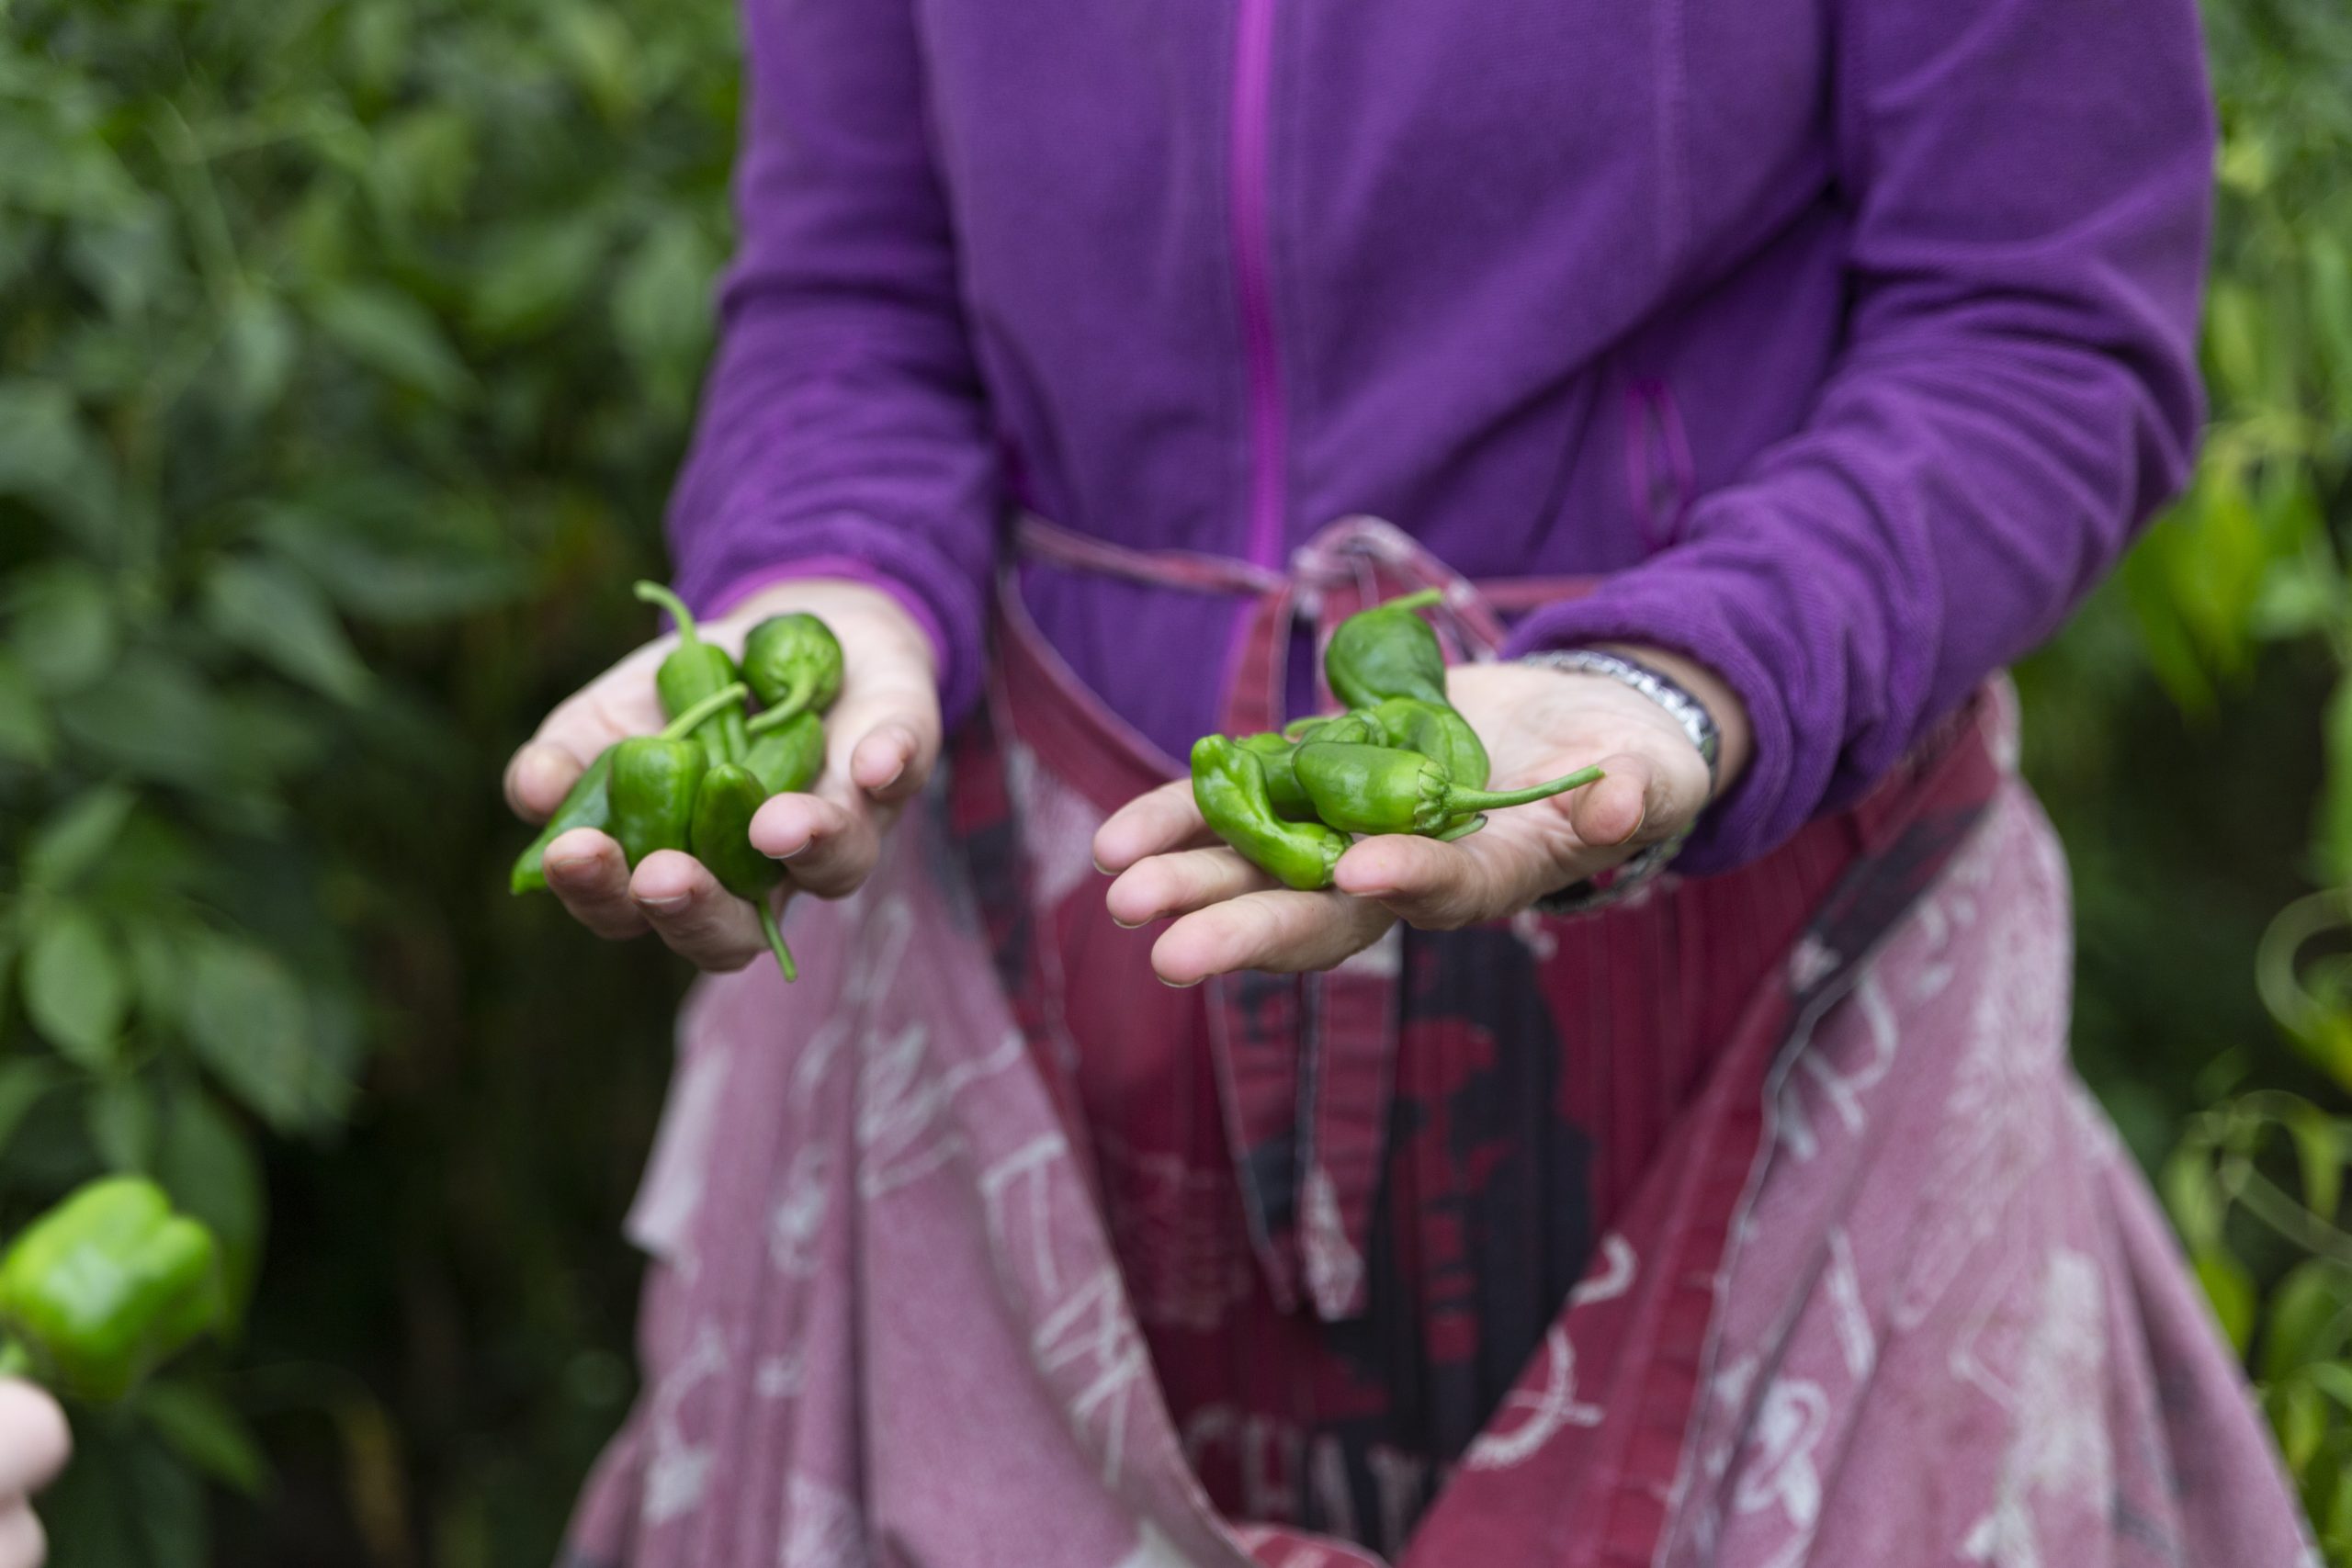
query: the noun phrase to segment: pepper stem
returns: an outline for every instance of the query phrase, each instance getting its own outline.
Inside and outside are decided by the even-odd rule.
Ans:
[[[1411,611],[1440,603],[1443,596],[1443,591],[1433,587],[1420,590],[1383,603],[1376,607],[1385,610]]]
[[[692,644],[700,641],[696,619],[681,598],[666,586],[648,581],[640,581],[634,584],[633,593],[639,601],[658,605],[670,615],[677,626],[683,642]]]
[[[779,926],[771,903],[766,897],[754,900],[764,937],[786,983],[796,982],[797,977],[797,966],[782,937]]]
[[[1605,776],[1600,767],[1593,766],[1536,785],[1516,791],[1496,792],[1450,787],[1443,803],[1449,816],[1499,809],[1532,803],[1595,783]]]
[[[726,708],[742,703],[748,696],[748,688],[740,682],[726,686],[693,705],[684,711],[659,733],[659,738],[667,740],[684,739],[702,723]]]
[[[815,678],[811,676],[803,678],[789,688],[785,700],[749,719],[746,732],[754,736],[763,734],[793,719],[807,708],[815,689]]]

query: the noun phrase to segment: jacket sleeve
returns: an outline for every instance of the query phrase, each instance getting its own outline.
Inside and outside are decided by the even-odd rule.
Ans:
[[[941,657],[942,697],[952,721],[977,695],[1000,491],[996,457],[962,315],[948,209],[935,175],[910,0],[744,0],[748,94],[734,185],[740,246],[720,285],[718,342],[690,451],[672,501],[667,525],[684,596],[700,609],[725,606],[760,584],[790,575],[853,575],[893,592],[931,632]]]
[[[2120,554],[2138,525],[2185,481],[2203,410],[2194,345],[2211,202],[2213,132],[2193,0],[1838,0],[1838,197],[1849,214],[1848,340],[1804,426],[1694,507],[1685,542],[1610,580],[1594,597],[1532,616],[1514,639],[1522,649],[1616,640],[1655,643],[1702,660],[1740,693],[1755,727],[1755,759],[1684,851],[1690,870],[1720,870],[1757,857],[1821,811],[1857,797],[1986,676],[2046,638]]]

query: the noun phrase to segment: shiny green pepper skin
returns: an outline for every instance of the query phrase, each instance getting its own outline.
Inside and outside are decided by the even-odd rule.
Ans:
[[[712,766],[703,777],[694,800],[690,831],[690,851],[728,891],[752,903],[784,979],[797,980],[797,967],[780,935],[768,896],[784,881],[784,868],[752,844],[747,834],[753,817],[771,793],[749,766],[724,762]]]
[[[1489,810],[1527,804],[1593,783],[1604,775],[1592,767],[1523,790],[1500,792],[1464,788],[1453,784],[1442,764],[1417,752],[1379,746],[1310,741],[1300,747],[1295,762],[1298,777],[1324,824],[1350,833],[1438,835],[1453,827],[1456,819]]]
[[[657,669],[656,688],[665,715],[673,720],[742,677],[727,651],[702,640],[694,616],[677,594],[658,584],[642,581],[635,585],[636,597],[666,609],[676,625],[680,640]],[[740,708],[729,706],[706,721],[709,733],[699,736],[715,761],[741,761],[749,744],[745,718]]]
[[[1325,680],[1334,694],[1350,708],[1367,708],[1391,697],[1410,697],[1442,705],[1446,704],[1445,660],[1433,629],[1415,611],[1441,597],[1436,590],[1425,590],[1361,612],[1343,620],[1336,629],[1325,655]]]
[[[804,612],[770,616],[754,626],[745,638],[742,675],[766,711],[761,717],[777,724],[805,710],[823,714],[837,698],[843,678],[843,655],[836,636],[820,617]]]
[[[175,1213],[162,1189],[143,1178],[114,1177],[89,1182],[32,1224],[0,1258],[0,1323],[15,1339],[30,1371],[61,1393],[90,1401],[113,1401],[126,1394],[153,1368],[220,1323],[226,1310],[216,1242],[209,1228]]]
[[[770,795],[806,792],[823,771],[827,743],[821,720],[814,710],[804,710],[778,727],[762,729],[753,736],[744,761]]]
[[[1277,815],[1289,821],[1313,821],[1317,814],[1297,780],[1293,763],[1297,743],[1275,732],[1242,737],[1235,743],[1257,758],[1262,771],[1272,807]]]
[[[707,755],[697,740],[649,736],[630,738],[612,747],[610,830],[632,868],[659,850],[688,850],[695,795],[708,766]]]
[[[517,859],[510,876],[510,890],[516,894],[545,889],[544,854],[554,840],[574,828],[605,829],[610,819],[609,780],[613,752],[609,747],[581,775],[539,834]]]
[[[1368,716],[1380,739],[1391,747],[1416,751],[1443,765],[1452,783],[1482,789],[1489,780],[1491,763],[1485,747],[1468,722],[1449,705],[1408,697],[1385,699],[1369,710]],[[1318,734],[1316,739],[1342,739]]]
[[[1194,798],[1209,828],[1243,856],[1290,887],[1309,891],[1330,886],[1336,864],[1350,844],[1346,836],[1318,823],[1283,821],[1275,812],[1258,756],[1227,737],[1212,735],[1196,741],[1190,757]]]

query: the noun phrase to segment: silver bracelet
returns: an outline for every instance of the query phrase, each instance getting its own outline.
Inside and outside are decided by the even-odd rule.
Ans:
[[[1526,655],[1521,662],[1569,672],[1596,674],[1613,679],[1650,698],[1675,719],[1707,764],[1710,799],[1719,784],[1721,739],[1719,728],[1702,703],[1664,672],[1623,657],[1595,649],[1543,650]],[[1663,873],[1690,834],[1688,827],[1672,838],[1645,847],[1617,866],[1538,898],[1532,907],[1537,914],[1552,916],[1579,913],[1618,903]]]

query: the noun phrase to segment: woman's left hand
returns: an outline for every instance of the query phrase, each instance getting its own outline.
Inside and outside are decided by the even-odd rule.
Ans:
[[[1105,822],[1093,840],[1096,864],[1116,877],[1106,897],[1113,918],[1127,927],[1174,917],[1153,948],[1153,968],[1167,984],[1186,987],[1214,975],[1250,969],[1286,973],[1329,968],[1379,939],[1397,919],[1419,929],[1451,930],[1504,917],[1686,829],[1708,802],[1708,766],[1678,723],[1651,699],[1610,678],[1514,663],[1458,666],[1449,672],[1449,695],[1491,751],[1493,789],[1519,788],[1598,763],[1607,775],[1599,783],[1552,799],[1491,813],[1483,830],[1451,843],[1400,834],[1362,839],[1338,863],[1333,891],[1301,892],[1283,887],[1208,833],[1184,780],[1135,799]],[[1749,750],[1745,713],[1728,686],[1700,665],[1654,649],[1624,649],[1679,681],[1708,707],[1722,732],[1720,779],[1727,786]]]

